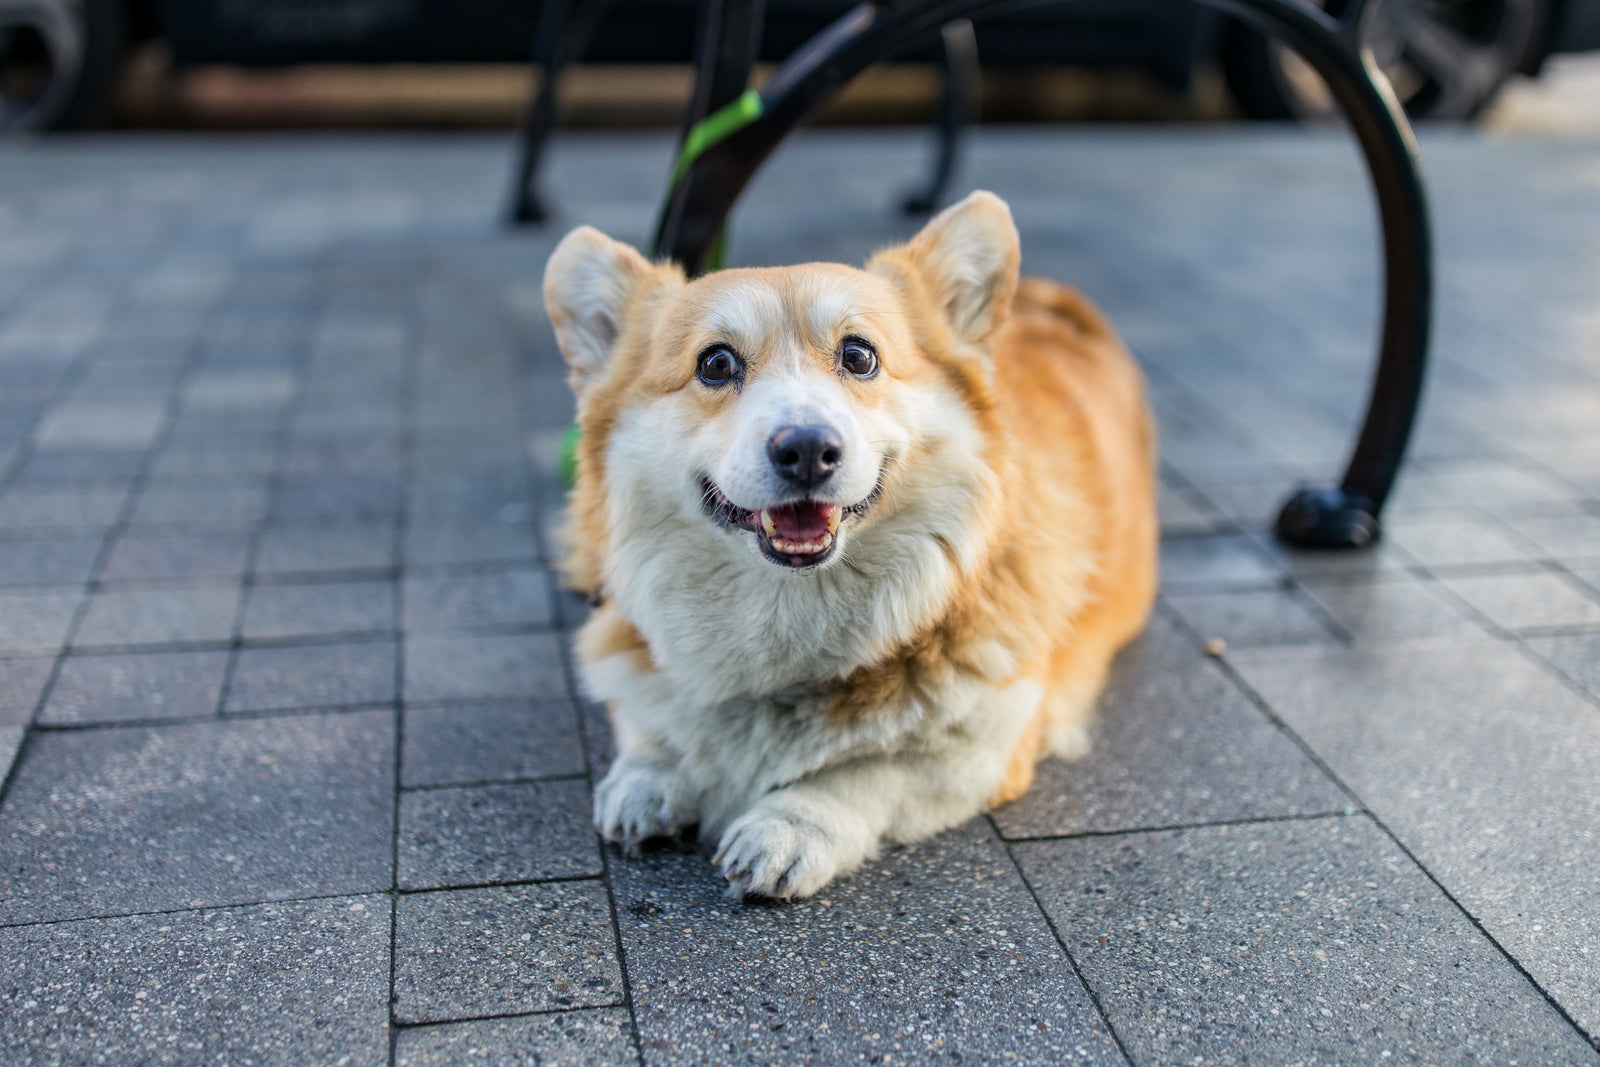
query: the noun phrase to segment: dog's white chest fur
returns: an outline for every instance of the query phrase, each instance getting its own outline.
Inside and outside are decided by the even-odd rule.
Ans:
[[[911,774],[922,759],[932,769],[944,754],[986,752],[962,770],[972,772],[973,787],[950,790],[962,812],[972,803],[968,793],[986,791],[1043,693],[1031,682],[1001,688],[975,674],[930,689],[911,702],[881,708],[857,722],[830,720],[827,687],[800,682],[777,688],[752,688],[727,696],[726,676],[701,687],[664,672],[642,670],[631,657],[621,654],[589,664],[584,675],[591,692],[614,707],[620,747],[627,754],[601,788],[597,809],[603,823],[626,824],[630,818],[658,833],[698,821],[703,839],[722,837],[732,822],[776,792],[839,769],[866,768],[883,761]],[[926,820],[945,826],[950,819],[939,805],[889,820],[887,836],[894,841],[915,839]],[[657,805],[653,781],[669,768],[677,800],[654,813],[626,812],[628,804]],[[897,798],[870,787],[855,802],[861,811],[896,803]],[[792,666],[768,657],[765,668],[776,673]],[[875,841],[859,846],[869,852]]]
[[[704,528],[658,528],[650,542],[619,546],[615,556],[616,609],[635,624],[649,645],[655,670],[641,670],[633,657],[622,655],[583,666],[590,693],[612,704],[620,726],[669,750],[698,795],[703,832],[715,832],[757,797],[853,756],[889,751],[913,735],[936,734],[969,715],[974,696],[957,687],[902,706],[883,708],[857,725],[829,722],[827,704],[832,684],[878,659],[938,612],[956,576],[948,558],[933,545],[910,538],[866,535],[858,547],[864,562],[818,574],[779,574],[740,544],[731,553],[707,552]],[[720,530],[708,536],[737,540],[742,534]]]

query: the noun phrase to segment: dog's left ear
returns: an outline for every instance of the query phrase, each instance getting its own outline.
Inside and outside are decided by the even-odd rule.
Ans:
[[[637,250],[610,238],[589,226],[574,229],[559,243],[547,263],[543,283],[546,308],[555,330],[558,346],[571,369],[574,392],[580,392],[604,373],[619,339],[625,308],[654,269]]]
[[[1017,285],[1020,260],[1019,237],[1009,209],[1003,200],[988,191],[976,191],[932,219],[901,252],[919,273],[933,298],[939,303],[954,334],[963,340],[985,348],[994,331],[1008,316]]]

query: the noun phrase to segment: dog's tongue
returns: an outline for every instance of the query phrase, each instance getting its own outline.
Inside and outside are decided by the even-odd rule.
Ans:
[[[837,505],[811,501],[803,501],[768,509],[762,513],[763,524],[770,534],[789,542],[806,543],[819,542],[837,527],[839,509]]]

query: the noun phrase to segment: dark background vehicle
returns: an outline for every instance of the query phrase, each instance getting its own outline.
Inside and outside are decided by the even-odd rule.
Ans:
[[[540,5],[512,0],[0,0],[0,129],[73,129],[92,124],[104,106],[123,58],[137,44],[160,40],[178,69],[209,64],[273,67],[315,63],[440,63],[527,62]],[[1034,7],[978,25],[979,54],[986,68],[1048,65],[1129,66],[1146,69],[1171,89],[1183,90],[1202,61],[1217,58],[1243,114],[1257,118],[1313,117],[1327,108],[1316,82],[1292,55],[1242,26],[1187,0],[1078,0]],[[1416,118],[1471,118],[1514,73],[1535,74],[1551,53],[1600,47],[1600,0],[1386,0],[1374,25],[1372,46]],[[619,0],[605,18],[587,58],[598,63],[687,62],[691,56],[696,0]],[[765,58],[781,58],[850,5],[840,0],[769,0],[763,50]]]

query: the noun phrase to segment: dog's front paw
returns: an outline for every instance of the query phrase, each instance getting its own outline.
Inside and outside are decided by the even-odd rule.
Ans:
[[[786,806],[763,804],[736,820],[723,834],[715,860],[736,895],[775,898],[803,898],[815,894],[838,875],[856,867],[865,857],[863,849],[849,839],[840,827],[828,828],[824,824],[830,820]]]
[[[596,788],[594,815],[596,828],[605,839],[619,844],[632,855],[642,842],[655,838],[674,838],[698,820],[694,795],[678,773],[654,763],[624,759],[618,761]]]

